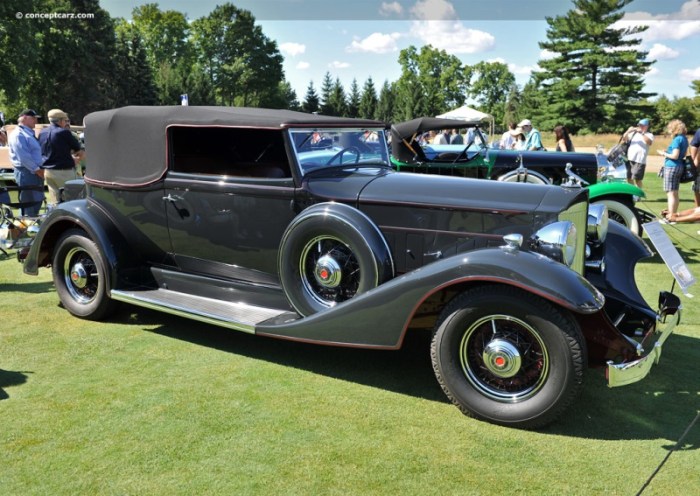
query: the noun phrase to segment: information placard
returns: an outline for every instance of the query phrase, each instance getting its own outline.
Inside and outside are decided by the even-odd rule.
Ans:
[[[696,280],[692,274],[676,248],[659,222],[660,221],[654,221],[649,223],[643,224],[643,228],[649,237],[656,250],[662,258],[680,287],[683,293],[687,296],[692,297],[688,292],[688,288],[694,284]]]

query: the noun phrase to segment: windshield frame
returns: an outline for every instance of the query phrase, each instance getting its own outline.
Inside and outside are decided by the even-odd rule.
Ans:
[[[390,157],[387,142],[387,129],[380,127],[320,127],[316,128],[289,128],[287,132],[291,150],[302,177],[313,171],[342,167],[391,167]]]

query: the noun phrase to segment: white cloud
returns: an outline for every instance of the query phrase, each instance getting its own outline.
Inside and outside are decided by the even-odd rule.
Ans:
[[[417,20],[413,22],[410,32],[424,43],[452,54],[465,53],[479,53],[493,49],[495,45],[495,37],[489,33],[465,27],[463,23],[457,19],[457,14],[452,4],[445,0],[419,0],[411,9],[411,13]]]
[[[559,56],[559,53],[550,51],[551,50],[544,49],[542,51],[541,49],[539,56],[539,60],[547,60],[552,59]]]
[[[529,76],[533,72],[539,70],[539,67],[533,66],[521,66],[513,63],[509,63],[508,66],[509,70],[515,75]]]
[[[656,43],[649,49],[648,60],[668,60],[678,58],[680,54],[678,51],[671,48],[662,44]]]
[[[661,72],[658,68],[654,67],[651,67],[646,73],[647,76],[655,76],[661,73]]]
[[[487,32],[466,28],[460,21],[415,21],[411,29],[411,34],[419,39],[426,44],[429,44],[438,49],[444,50],[451,54],[460,53],[478,53],[488,51],[494,48],[495,44],[495,40],[494,36]]]
[[[301,54],[305,53],[306,47],[304,44],[302,44],[291,42],[288,42],[280,44],[280,50],[285,53],[293,57]]]
[[[684,81],[691,81],[700,80],[700,66],[693,69],[682,69],[679,73],[680,79]]]
[[[456,19],[457,17],[453,4],[445,0],[419,0],[411,9],[411,14],[416,18],[420,20],[441,20]]]
[[[500,57],[495,57],[497,58],[489,59],[485,62],[492,63],[496,63],[496,62],[507,65],[509,71],[515,75],[529,76],[535,69],[531,66],[522,66],[515,64],[511,63],[507,63],[504,59]]]
[[[680,40],[695,36],[700,34],[700,13],[700,3],[696,0],[687,0],[681,7],[680,11],[669,14],[652,15],[646,12],[629,12],[619,21],[612,26],[617,29],[640,25],[649,26],[646,31],[634,36],[639,36],[643,41],[648,42],[667,39]]]
[[[303,70],[305,70],[309,68],[310,67],[310,63],[305,61],[301,61],[296,65],[296,69]]]
[[[380,15],[388,17],[389,16],[396,15],[400,16],[403,12],[403,8],[401,4],[396,1],[390,3],[386,2],[382,2],[379,13]]]
[[[346,62],[334,61],[329,64],[329,68],[336,69],[345,69],[350,67],[350,64]]]
[[[397,51],[398,49],[396,42],[402,35],[398,33],[385,34],[376,32],[361,40],[353,40],[350,46],[346,48],[346,52],[367,52],[381,54],[393,52]]]

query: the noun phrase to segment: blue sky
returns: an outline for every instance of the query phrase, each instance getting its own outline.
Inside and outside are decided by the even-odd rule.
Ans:
[[[340,79],[347,92],[354,77],[360,87],[370,75],[378,89],[385,80],[394,81],[400,76],[399,51],[411,45],[418,47],[429,44],[456,56],[464,63],[472,65],[480,61],[499,61],[507,64],[521,88],[537,68],[538,61],[549,56],[540,49],[538,43],[546,40],[546,16],[564,15],[574,4],[566,0],[302,0],[234,0],[234,5],[252,12],[267,37],[276,41],[285,59],[284,66],[285,74],[301,102],[311,79],[318,92],[326,72]],[[693,96],[689,83],[700,78],[700,0],[636,0],[626,7],[622,23],[650,25],[642,36],[642,49],[650,51],[649,58],[657,60],[645,78],[647,91],[672,97]],[[175,10],[185,13],[190,21],[206,15],[223,1],[209,0],[162,0],[157,2],[161,10]],[[130,18],[133,7],[144,4],[147,0],[101,0],[100,5],[114,17]]]

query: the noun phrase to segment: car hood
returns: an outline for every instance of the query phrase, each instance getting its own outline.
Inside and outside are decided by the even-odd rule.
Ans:
[[[336,201],[353,204],[359,207],[371,205],[407,205],[418,207],[489,212],[520,213],[538,212],[555,214],[586,197],[586,189],[543,185],[523,184],[424,174],[401,173],[385,168],[345,168],[313,174],[306,177],[304,187],[313,197],[327,201]]]
[[[453,209],[492,212],[505,212],[522,213],[535,211],[553,213],[558,213],[581,199],[581,195],[587,195],[581,188],[570,189],[554,186],[510,183],[455,177],[407,173],[389,173],[378,177],[368,183],[359,196],[359,205],[390,203],[445,209]]]

